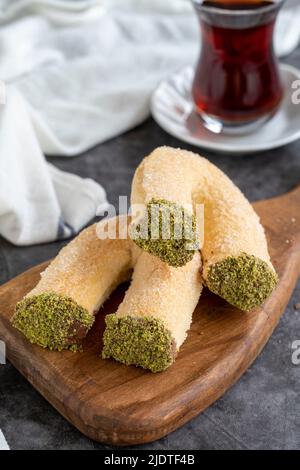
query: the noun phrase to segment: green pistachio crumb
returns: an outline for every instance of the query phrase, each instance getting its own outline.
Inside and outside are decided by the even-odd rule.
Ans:
[[[194,215],[189,214],[184,208],[172,202],[163,199],[159,200],[152,199],[147,205],[147,213],[143,219],[135,226],[130,228],[130,235],[134,242],[142,249],[161,259],[168,264],[175,267],[179,267],[184,265],[192,259],[195,252],[199,250],[199,239]]]
[[[236,257],[230,256],[210,267],[207,279],[207,285],[210,290],[241,310],[248,311],[264,303],[264,302],[276,287],[278,280],[277,274],[266,262],[254,256],[244,253]]]
[[[149,369],[153,372],[160,372],[170,366],[174,359],[175,353],[175,343],[172,338],[171,334],[160,320],[149,317],[135,317],[131,316],[119,317],[115,314],[106,315],[106,327],[103,338],[104,346],[102,354],[102,358],[112,358],[127,365],[133,365],[140,366],[145,369]]]
[[[26,297],[17,304],[14,315],[11,321],[13,326],[23,333],[29,341],[42,347],[60,351],[64,349],[78,350],[80,341],[86,334],[93,324],[94,318],[89,314],[87,310],[80,306],[70,298],[59,295],[55,293],[44,293],[34,296]]]

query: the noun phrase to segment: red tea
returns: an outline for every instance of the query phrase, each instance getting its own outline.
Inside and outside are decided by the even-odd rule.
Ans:
[[[237,1],[231,0],[199,1],[195,0],[195,7],[199,14],[202,33],[202,45],[199,62],[196,71],[192,91],[196,109],[202,114],[219,119],[224,123],[240,124],[250,122],[269,114],[276,110],[282,98],[283,91],[276,58],[273,47],[273,32],[277,14],[282,1]]]

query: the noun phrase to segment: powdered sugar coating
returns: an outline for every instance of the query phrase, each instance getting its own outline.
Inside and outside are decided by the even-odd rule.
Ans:
[[[72,242],[62,249],[58,255],[41,275],[41,279],[39,283],[27,296],[35,295],[46,292],[54,292],[71,298],[91,314],[95,313],[119,283],[130,278],[132,268],[133,260],[131,248],[133,244],[130,240],[110,239],[100,240],[97,235],[97,225],[93,225],[82,231]]]

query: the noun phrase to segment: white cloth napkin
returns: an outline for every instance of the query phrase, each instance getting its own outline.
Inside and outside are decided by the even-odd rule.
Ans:
[[[0,149],[0,223],[2,236],[18,245],[34,244],[68,237],[79,231],[86,222],[95,216],[97,208],[101,205],[105,205],[105,190],[91,179],[82,179],[75,175],[63,172],[47,163],[41,151],[41,147],[28,114],[26,102],[17,90],[11,86],[4,112],[0,113],[0,126],[1,132]]]
[[[199,28],[189,0],[85,0],[74,2],[63,0],[0,0],[0,78],[7,84],[7,102],[0,112],[0,234],[18,245],[38,243],[65,237],[77,231],[95,214],[97,205],[105,203],[105,194],[99,185],[59,171],[46,163],[42,154],[72,156],[121,133],[142,122],[149,114],[149,100],[152,92],[159,81],[180,67],[195,62],[199,45]],[[299,44],[299,7],[281,14],[276,34],[276,50],[279,55],[286,54]],[[70,204],[70,189],[77,199]]]
[[[0,428],[0,450],[9,450],[9,447],[3,434]]]

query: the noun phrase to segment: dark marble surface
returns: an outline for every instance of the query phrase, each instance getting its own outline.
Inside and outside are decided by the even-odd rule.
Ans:
[[[300,337],[300,310],[296,311],[293,306],[300,301],[300,287],[299,283],[280,323],[260,356],[234,387],[206,411],[186,425],[163,439],[142,447],[148,449],[300,449],[300,403],[298,396],[300,389],[300,366],[293,366],[291,360],[291,343]],[[107,448],[84,437],[54,410],[11,365],[0,366],[0,425],[12,449],[100,449]],[[52,162],[62,169],[93,178],[106,187],[110,202],[117,205],[118,195],[129,195],[132,176],[139,161],[156,146],[163,145],[179,146],[196,150],[167,135],[150,118],[145,124],[126,134],[103,144],[76,158],[51,158]],[[273,196],[287,191],[300,181],[300,140],[284,148],[248,156],[225,156],[201,152],[227,173],[252,201]],[[23,248],[17,248],[0,238],[0,283],[3,283],[33,265],[54,256],[63,244],[59,243]],[[300,48],[289,58],[289,62],[300,67]]]

